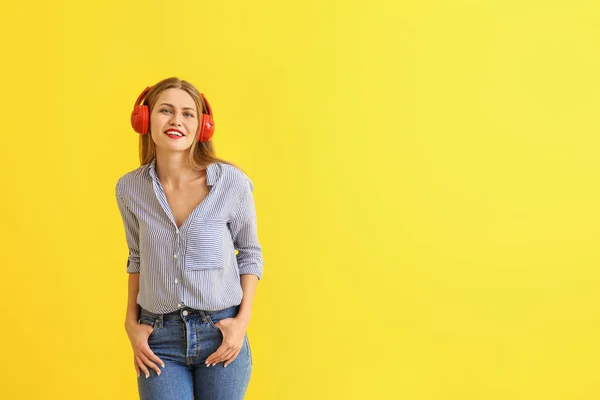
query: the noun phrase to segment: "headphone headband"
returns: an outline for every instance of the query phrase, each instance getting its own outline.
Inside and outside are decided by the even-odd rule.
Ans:
[[[151,88],[152,87],[146,87],[143,92],[139,95],[134,105],[134,107],[140,105],[141,105],[140,102],[145,99],[146,94],[148,93]]]

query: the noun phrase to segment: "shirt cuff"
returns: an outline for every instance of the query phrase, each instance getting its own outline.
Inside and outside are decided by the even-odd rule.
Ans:
[[[259,280],[261,280],[263,275],[263,268],[259,266],[253,265],[249,265],[251,266],[246,266],[242,268],[240,268],[239,273],[239,275],[250,274],[256,275],[257,276]]]
[[[139,263],[128,260],[126,269],[127,273],[139,273],[140,271],[140,267]]]

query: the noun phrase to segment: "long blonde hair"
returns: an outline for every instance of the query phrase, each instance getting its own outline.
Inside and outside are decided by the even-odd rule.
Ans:
[[[196,105],[197,110],[201,110],[204,113],[208,113],[208,109],[201,96],[199,91],[189,82],[175,77],[169,77],[153,85],[146,95],[142,104],[147,105],[149,109],[150,116],[160,94],[166,89],[175,88],[184,90],[192,97]],[[188,151],[188,163],[193,169],[198,170],[205,169],[209,163],[220,162],[234,166],[239,169],[235,164],[215,156],[212,140],[205,142],[198,142],[197,138],[199,132],[196,132],[193,142]],[[139,149],[140,165],[148,164],[156,155],[156,149],[150,133],[143,135],[139,135]],[[198,120],[201,121],[200,115]]]

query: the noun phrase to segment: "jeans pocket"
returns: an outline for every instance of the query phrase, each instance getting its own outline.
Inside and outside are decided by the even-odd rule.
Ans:
[[[210,315],[206,315],[207,323],[208,323],[210,327],[217,331],[221,332],[220,328],[215,325],[216,321],[217,323],[218,321],[219,320],[215,321],[214,322]]]
[[[225,220],[215,219],[200,219],[194,221],[189,230],[186,245],[184,261],[185,261],[185,269],[190,271],[201,270],[205,270],[224,269],[225,265],[225,235],[227,227]]]
[[[140,324],[150,325],[153,329],[148,338],[152,337],[156,331],[158,326],[158,325],[155,320],[150,317],[143,315],[141,315],[139,321]]]

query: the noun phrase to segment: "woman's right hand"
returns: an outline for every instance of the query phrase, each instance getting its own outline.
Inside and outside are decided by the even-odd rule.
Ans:
[[[160,364],[164,369],[165,366],[161,359],[150,349],[148,342],[148,338],[153,331],[153,327],[142,323],[137,323],[133,324],[127,325],[126,330],[131,343],[134,355],[134,367],[139,378],[141,369],[148,379],[149,373],[148,367],[154,369],[159,376],[162,372],[156,363]]]

